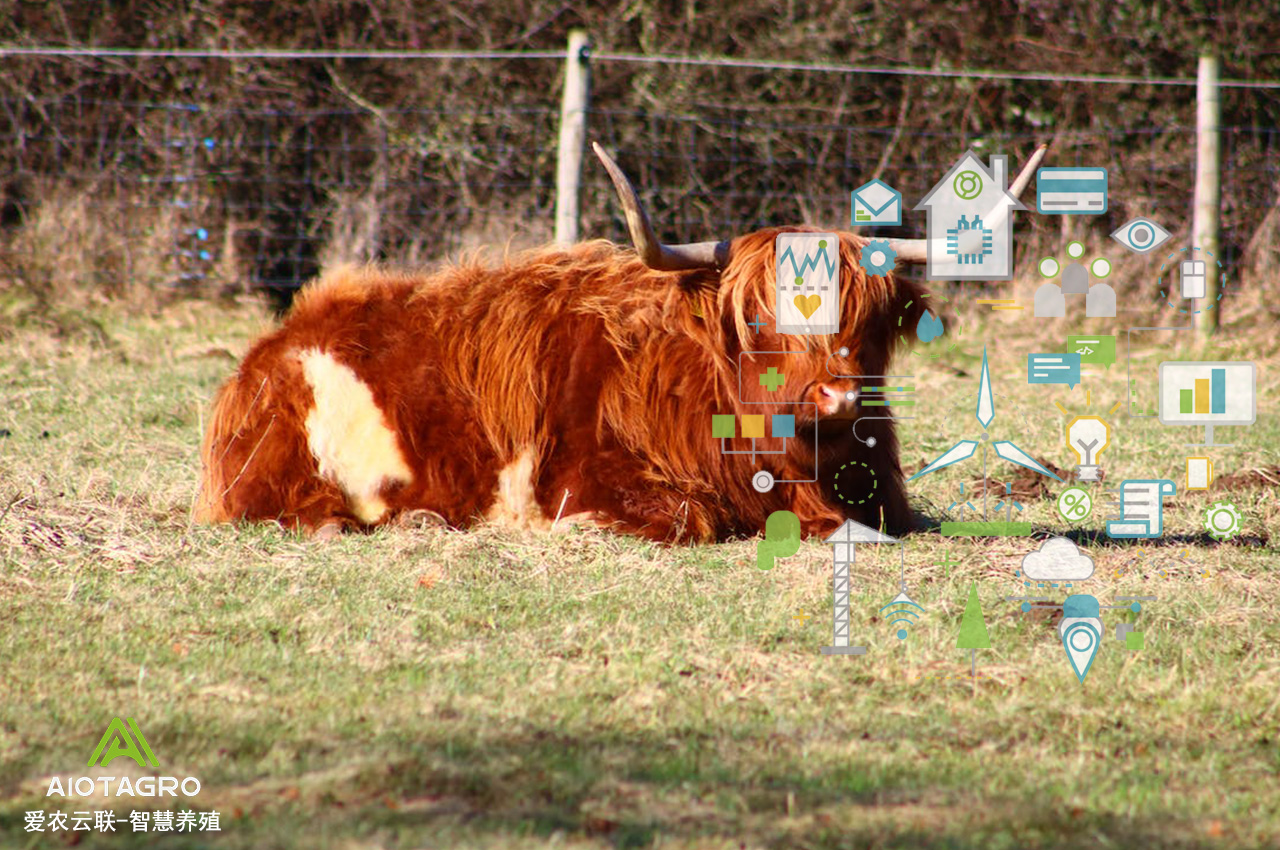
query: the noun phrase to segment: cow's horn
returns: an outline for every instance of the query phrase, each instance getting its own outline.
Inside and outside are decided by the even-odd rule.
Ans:
[[[889,239],[889,244],[895,253],[897,262],[922,264],[928,262],[929,239]],[[1027,185],[1047,152],[1048,144],[1042,144],[1037,149],[1010,186],[1008,191],[1013,197],[1018,198]],[[987,217],[989,227],[993,228],[1003,223],[1004,218],[1008,216],[1008,207],[1002,207],[999,212]],[[946,239],[937,239],[934,247],[940,256],[946,254]]]
[[[664,245],[657,238],[632,184],[623,171],[598,143],[592,142],[592,148],[609,173],[622,205],[635,249],[646,265],[656,270],[671,271],[705,268],[723,268],[728,254],[728,241]]]

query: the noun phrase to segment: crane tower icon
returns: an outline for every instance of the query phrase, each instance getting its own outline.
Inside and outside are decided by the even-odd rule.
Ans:
[[[823,655],[861,655],[866,653],[866,647],[850,645],[849,618],[850,570],[856,559],[856,543],[901,543],[897,539],[847,518],[844,523],[824,541],[833,546],[833,643],[820,649]]]

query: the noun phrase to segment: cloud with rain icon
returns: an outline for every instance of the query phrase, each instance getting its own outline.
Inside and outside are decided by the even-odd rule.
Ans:
[[[1021,562],[1021,572],[1025,578],[1038,581],[1082,581],[1091,577],[1094,571],[1094,564],[1091,558],[1081,553],[1072,541],[1063,537],[1052,537],[1045,541],[1038,550],[1028,553]]]

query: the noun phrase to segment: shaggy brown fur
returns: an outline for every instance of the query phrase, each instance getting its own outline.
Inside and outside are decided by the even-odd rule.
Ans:
[[[778,228],[736,238],[724,271],[650,271],[631,252],[600,241],[534,251],[490,269],[474,262],[423,275],[368,269],[342,269],[303,289],[282,326],[258,341],[217,397],[203,448],[204,471],[199,514],[206,521],[273,520],[314,531],[327,523],[362,526],[339,482],[322,476],[308,444],[306,419],[315,403],[297,354],[309,348],[329,353],[367,385],[394,435],[413,480],[387,483],[379,495],[388,508],[378,524],[414,508],[433,511],[463,528],[494,508],[500,472],[523,456],[531,457],[531,486],[543,518],[584,513],[618,531],[669,541],[708,541],[758,533],[772,510],[789,509],[800,517],[806,534],[827,534],[848,517],[898,533],[910,523],[892,422],[876,421],[860,425],[859,436],[876,436],[874,450],[854,441],[849,420],[813,422],[812,407],[794,404],[827,385],[843,392],[859,383],[828,374],[867,375],[885,374],[900,327],[915,328],[923,291],[903,279],[867,275],[857,263],[863,241],[846,234],[841,237],[842,333],[808,340],[746,325],[755,316],[774,316],[774,246]],[[780,455],[724,454],[711,433],[712,413],[796,413],[797,435]],[[746,377],[773,364],[788,377],[782,401],[747,406],[738,401],[738,354],[743,350],[797,352],[746,355],[742,391],[749,401],[766,401],[765,389]],[[763,495],[752,488],[751,472],[766,467],[779,479],[813,477],[813,428],[821,430],[818,484],[779,484]],[[846,461],[865,462],[842,472],[839,491],[861,506],[836,498],[832,478]],[[782,449],[781,439],[757,440],[758,449]],[[750,441],[738,437],[725,447],[745,451]]]

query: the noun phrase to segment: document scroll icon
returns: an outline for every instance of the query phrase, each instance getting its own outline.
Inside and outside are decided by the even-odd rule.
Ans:
[[[1121,518],[1107,522],[1107,535],[1112,538],[1159,538],[1163,529],[1163,497],[1176,495],[1176,487],[1173,481],[1165,479],[1149,480],[1136,480],[1130,479],[1120,483],[1120,502]]]

